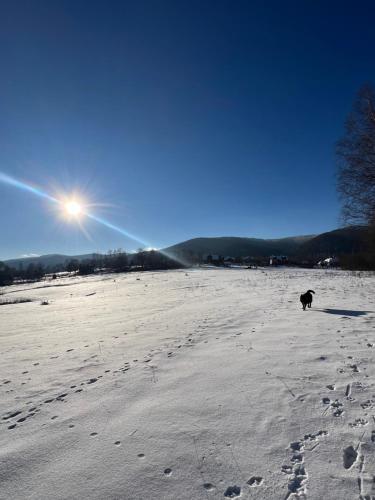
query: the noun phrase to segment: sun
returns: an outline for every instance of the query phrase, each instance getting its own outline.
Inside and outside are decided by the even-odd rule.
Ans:
[[[67,214],[67,215],[76,217],[82,214],[83,208],[82,210],[82,205],[75,201],[72,200],[65,203],[65,210]]]

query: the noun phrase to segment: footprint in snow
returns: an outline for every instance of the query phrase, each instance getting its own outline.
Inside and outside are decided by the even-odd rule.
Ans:
[[[229,486],[226,490],[224,494],[225,497],[230,498],[235,498],[240,496],[241,494],[241,489],[239,486],[235,485],[233,486]]]
[[[353,422],[349,423],[348,425],[353,428],[353,427],[357,427],[364,426],[368,424],[368,421],[362,418],[358,418]]]
[[[343,464],[345,469],[350,469],[354,464],[357,460],[358,456],[358,452],[354,448],[352,445],[349,446],[343,450]]]
[[[288,475],[292,473],[292,466],[287,465],[283,465],[281,470],[283,473]]]
[[[252,476],[246,483],[252,487],[256,487],[262,485],[263,481],[263,478],[259,476]]]

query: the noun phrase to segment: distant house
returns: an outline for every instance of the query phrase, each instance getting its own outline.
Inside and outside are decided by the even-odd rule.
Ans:
[[[284,265],[288,264],[288,257],[284,255],[271,255],[269,261],[269,265],[272,266]]]
[[[322,268],[328,268],[337,267],[339,264],[338,259],[335,257],[329,257],[327,258],[322,260],[317,263],[317,267]]]

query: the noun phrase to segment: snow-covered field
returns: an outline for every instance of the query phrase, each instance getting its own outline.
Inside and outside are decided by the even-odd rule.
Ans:
[[[0,306],[0,499],[200,500],[233,498],[250,499],[375,499],[375,276],[334,271],[281,269],[257,270],[205,270],[196,270],[59,279],[52,282],[3,288],[1,299],[30,298],[32,302]],[[312,309],[303,312],[298,297],[310,287],[316,291]]]

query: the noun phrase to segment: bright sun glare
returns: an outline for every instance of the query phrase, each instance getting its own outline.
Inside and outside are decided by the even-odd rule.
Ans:
[[[70,201],[65,204],[65,209],[68,215],[73,216],[77,216],[81,214],[82,212],[82,206],[78,203],[75,201]]]

